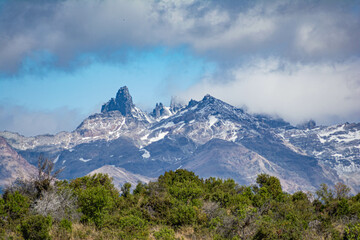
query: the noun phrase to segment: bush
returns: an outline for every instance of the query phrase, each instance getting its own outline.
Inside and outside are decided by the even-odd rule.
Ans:
[[[256,180],[260,188],[265,188],[272,198],[277,199],[278,199],[281,197],[282,193],[282,188],[279,179],[273,176],[269,176],[268,174],[259,174]]]
[[[77,203],[77,199],[75,195],[70,187],[64,188],[53,187],[52,189],[42,193],[42,197],[36,201],[33,207],[36,213],[41,215],[46,216],[50,215],[54,220],[59,221],[64,218],[75,220],[79,220],[79,214],[77,211],[78,206]]]
[[[84,190],[79,193],[78,199],[81,211],[83,214],[82,221],[87,222],[93,222],[100,229],[104,223],[105,219],[110,212],[114,206],[114,201],[112,197],[110,192],[102,186],[98,186],[96,187],[91,187]]]
[[[67,232],[71,233],[72,231],[72,222],[70,220],[66,219],[62,219],[59,224],[59,227]]]
[[[154,236],[156,240],[173,240],[177,239],[175,237],[175,233],[173,229],[166,227],[161,228],[159,231],[158,231],[154,233]]]
[[[20,226],[20,230],[22,234],[25,239],[34,240],[46,240],[51,239],[51,238],[49,234],[50,227],[51,229],[52,220],[50,216],[46,217],[45,217],[41,215],[33,215],[22,221]]]
[[[93,174],[95,175],[81,177],[74,180],[70,183],[70,186],[74,191],[78,198],[78,202],[81,212],[83,215],[81,219],[84,222],[90,222],[94,223],[100,229],[103,225],[110,212],[115,209],[120,199],[118,190],[114,186],[112,183],[112,179],[106,174]]]
[[[360,223],[356,223],[358,224],[350,224],[345,228],[344,235],[344,240],[355,240],[360,239]]]
[[[25,196],[24,196],[17,191],[13,193],[7,191],[4,195],[4,199],[5,203],[4,205],[4,209],[13,220],[20,218],[27,214],[29,210],[30,203],[29,199]]]
[[[116,225],[121,229],[121,234],[120,232],[119,236],[121,239],[147,239],[148,237],[148,229],[146,221],[137,216],[133,215],[128,215],[130,216],[121,217],[116,221]]]
[[[193,206],[185,205],[180,203],[172,208],[169,219],[169,224],[170,224],[176,227],[186,225],[190,225],[196,222],[197,218],[197,214]]]

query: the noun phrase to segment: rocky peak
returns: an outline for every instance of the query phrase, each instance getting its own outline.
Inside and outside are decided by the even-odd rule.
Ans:
[[[157,103],[156,106],[151,115],[156,118],[161,118],[159,117],[167,116],[171,115],[171,114],[170,110],[165,107],[162,103]]]
[[[205,101],[208,102],[213,102],[217,99],[215,98],[209,94],[207,94],[203,97],[202,101],[205,102]]]
[[[116,99],[112,98],[106,103],[102,106],[101,111],[103,113],[118,110],[116,111],[120,111],[123,116],[127,116],[131,115],[131,109],[135,107],[133,103],[132,98],[127,87],[125,86],[119,89],[116,95]]]
[[[195,100],[191,99],[188,104],[188,107],[192,107],[198,104],[199,102]]]
[[[172,113],[175,113],[184,107],[184,105],[183,105],[178,97],[174,97],[174,95],[171,99],[170,105],[170,109]]]
[[[314,120],[310,120],[308,121],[297,125],[297,128],[304,130],[308,129],[312,129],[316,127],[316,122]]]

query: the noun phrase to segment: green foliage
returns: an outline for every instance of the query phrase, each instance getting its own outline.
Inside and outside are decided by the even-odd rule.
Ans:
[[[49,232],[52,224],[52,220],[51,217],[45,217],[41,215],[32,215],[34,216],[30,216],[21,222],[20,229],[20,230],[22,234],[25,239],[34,240],[46,240],[51,239]]]
[[[111,212],[117,205],[119,202],[119,193],[116,189],[112,183],[112,179],[106,174],[95,174],[91,176],[85,176],[74,180],[70,183],[70,187],[73,188],[77,196],[80,209],[81,213],[83,214],[81,218],[82,222],[94,223],[98,229],[102,227],[106,219]]]
[[[131,184],[127,182],[127,183],[124,184],[121,188],[122,196],[126,197],[125,198],[129,196],[130,194]]]
[[[5,202],[3,198],[2,197],[1,195],[0,198],[0,218],[5,215]]]
[[[154,236],[156,240],[173,240],[177,239],[175,237],[175,233],[173,229],[166,227],[161,228],[159,231],[158,231],[154,233]]]
[[[282,190],[280,182],[278,178],[271,176],[270,176],[267,174],[261,174],[257,176],[256,182],[259,186],[260,190],[266,191],[267,194],[271,197],[275,199],[280,199],[282,195]]]
[[[111,195],[114,199],[118,197],[120,195],[118,191],[114,186],[112,182],[112,180],[107,174],[103,174],[99,173],[101,174],[96,174],[89,176],[85,176],[80,178],[74,179],[76,180],[71,181],[70,186],[72,188],[76,191],[81,191],[81,190],[93,187],[102,187],[107,190],[108,190]]]
[[[326,184],[321,184],[320,189],[316,191],[316,194],[319,200],[320,200],[325,204],[329,204],[334,198],[334,191],[329,188]]]
[[[28,198],[24,196],[17,191],[13,192],[15,193],[7,192],[3,195],[4,201],[4,209],[7,213],[11,219],[15,220],[20,218],[26,215],[29,211],[30,202]]]
[[[59,227],[67,232],[71,233],[72,231],[72,222],[70,220],[66,219],[62,219],[59,224]]]
[[[195,207],[181,203],[178,203],[172,207],[172,211],[171,212],[168,220],[168,224],[177,227],[184,225],[189,225],[194,224],[197,220],[197,214],[195,208]]]
[[[257,185],[239,186],[234,180],[214,178],[202,179],[193,173],[183,169],[167,172],[155,181],[148,184],[139,183],[131,194],[131,184],[124,184],[121,190],[122,194],[116,189],[108,175],[100,174],[78,178],[71,181],[58,181],[47,188],[42,188],[39,198],[32,197],[31,190],[37,191],[33,183],[22,185],[17,192],[14,188],[7,191],[0,200],[0,238],[15,239],[50,239],[50,235],[55,239],[148,239],[152,236],[156,239],[176,239],[175,235],[185,239],[352,239],[359,239],[360,194],[350,197],[348,187],[343,184],[337,184],[331,188],[323,183],[316,193],[316,199],[311,202],[312,196],[301,191],[289,194],[282,191],[279,178],[260,173],[256,181]]]
[[[116,220],[116,224],[115,226],[119,228],[122,231],[118,234],[121,239],[146,239],[149,233],[148,231],[148,227],[146,221],[139,217],[135,215],[129,215],[127,216],[121,217],[117,219]]]
[[[360,223],[356,223],[358,224],[350,224],[347,226],[346,227],[344,231],[344,240],[356,240],[360,239]]]
[[[87,222],[93,222],[96,226],[100,228],[104,224],[105,219],[114,207],[114,200],[111,195],[110,191],[101,186],[97,186],[95,187],[90,187],[83,190],[79,192],[78,198],[80,209],[83,214],[82,221]]]

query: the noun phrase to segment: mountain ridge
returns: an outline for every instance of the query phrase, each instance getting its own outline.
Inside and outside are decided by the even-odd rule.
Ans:
[[[287,191],[304,190],[313,190],[321,183],[334,184],[338,181],[346,183],[354,190],[360,190],[360,154],[360,123],[334,126],[317,126],[313,122],[297,127],[281,119],[262,114],[251,114],[240,108],[235,107],[208,94],[200,101],[191,100],[185,107],[173,102],[169,108],[159,103],[151,113],[143,112],[134,105],[127,87],[121,87],[114,98],[103,105],[101,111],[88,117],[73,132],[62,132],[55,135],[39,136],[27,138],[14,133],[4,132],[0,133],[16,151],[32,164],[39,153],[44,153],[53,159],[57,159],[55,166],[65,168],[64,178],[72,178],[84,175],[105,165],[113,165],[134,173],[150,177],[156,177],[165,171],[185,167],[200,173],[204,176],[211,175],[214,168],[211,163],[224,171],[218,177],[233,177],[237,182],[250,183],[255,179],[249,175],[258,172],[266,172],[280,178]],[[223,149],[229,149],[226,153]],[[213,156],[207,152],[213,152]],[[197,166],[203,166],[201,170]],[[337,158],[332,155],[338,154]]]

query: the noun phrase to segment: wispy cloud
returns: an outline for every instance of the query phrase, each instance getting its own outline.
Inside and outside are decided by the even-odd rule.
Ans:
[[[79,114],[79,111],[65,108],[60,108],[50,111],[32,111],[20,106],[9,105],[5,106],[0,106],[0,124],[1,128],[0,131],[10,131],[17,132],[23,135],[27,136],[31,136],[41,134],[53,134],[57,133],[61,131],[71,131],[75,129],[81,122],[86,116]]]

